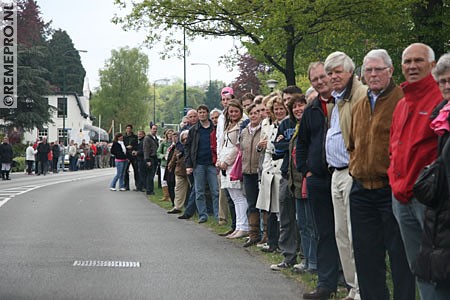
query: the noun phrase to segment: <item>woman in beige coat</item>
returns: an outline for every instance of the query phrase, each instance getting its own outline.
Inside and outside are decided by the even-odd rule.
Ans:
[[[272,158],[275,148],[273,143],[276,138],[279,123],[288,115],[287,109],[284,105],[281,94],[278,93],[271,97],[267,105],[274,120],[267,131],[266,135],[262,136],[262,139],[267,141],[265,148],[264,160],[262,166],[260,189],[256,206],[257,208],[270,213],[267,226],[268,244],[262,251],[274,252],[278,247],[279,226],[277,218],[277,214],[279,213],[279,184],[281,177],[281,172],[280,170],[282,161],[273,161]]]

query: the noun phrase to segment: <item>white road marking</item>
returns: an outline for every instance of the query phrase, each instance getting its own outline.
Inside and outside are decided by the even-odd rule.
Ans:
[[[74,260],[73,266],[82,267],[102,267],[123,268],[139,268],[140,266],[140,262],[124,261],[104,261],[94,260],[80,261],[76,260],[75,262]]]
[[[97,178],[100,176],[98,175],[88,175],[90,176],[85,176],[68,179],[49,182],[41,185],[30,185],[22,186],[14,188],[10,188],[0,189],[0,208],[13,198],[18,195],[20,195],[36,189],[53,185],[63,183],[79,181],[93,178]],[[110,174],[105,175],[103,176],[110,176]]]

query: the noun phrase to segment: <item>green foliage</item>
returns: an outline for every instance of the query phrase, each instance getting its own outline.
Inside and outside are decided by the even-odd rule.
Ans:
[[[49,91],[47,80],[48,71],[45,66],[45,62],[47,58],[47,49],[45,45],[45,37],[48,30],[48,25],[43,22],[40,17],[39,9],[34,0],[23,0],[18,2],[18,57],[17,62],[18,100],[16,109],[0,109],[0,118],[4,121],[1,127],[8,131],[14,128],[18,128],[21,130],[30,130],[36,127],[41,128],[51,122],[51,111],[47,100],[41,96],[48,95]]]
[[[169,85],[157,88],[157,107],[156,114],[158,123],[162,121],[168,124],[179,124],[183,116],[183,101],[184,99],[183,80],[178,80]],[[208,87],[207,86],[199,87],[187,87],[187,107],[195,108],[201,104],[206,104],[211,109],[215,107],[219,107],[220,94],[220,90],[223,86],[222,82],[213,81],[211,84],[211,93],[213,98],[206,98],[209,94],[209,92],[204,90]]]
[[[261,1],[228,0],[198,1],[187,0],[169,1],[151,0],[130,2],[126,0],[115,0],[116,5],[126,9],[130,3],[131,12],[123,18],[116,17],[114,21],[123,25],[125,29],[146,29],[147,33],[146,41],[150,45],[162,40],[162,33],[170,36],[164,40],[167,49],[171,49],[180,45],[180,41],[173,38],[173,32],[180,28],[186,28],[186,33],[189,37],[200,36],[233,36],[239,38],[250,54],[259,61],[271,66],[285,77],[286,85],[296,84],[296,74],[305,74],[310,61],[324,60],[329,53],[338,50],[345,52],[354,60],[357,65],[361,65],[365,53],[374,48],[383,48],[388,50],[394,60],[395,65],[399,66],[400,55],[402,50],[413,41],[422,40],[433,46],[439,55],[444,47],[448,47],[450,32],[449,19],[450,12],[448,0],[400,0],[396,1],[386,0],[363,1],[345,0],[305,0],[287,1],[283,0]]]
[[[13,151],[13,153],[15,157],[23,157],[25,156],[25,152],[27,147],[27,145],[22,143],[11,144]]]
[[[150,119],[149,114],[149,101],[151,99],[150,87],[148,83],[147,73],[148,65],[148,57],[136,48],[130,49],[126,47],[118,50],[112,50],[111,57],[106,63],[104,68],[100,72],[100,90],[93,95],[90,105],[92,115],[101,115],[103,124],[111,124],[113,119],[116,126],[119,124],[133,124],[135,128],[145,128]]]
[[[7,129],[16,127],[25,130],[30,130],[36,127],[40,129],[51,122],[51,109],[46,98],[41,97],[49,93],[48,84],[45,78],[47,71],[43,66],[45,58],[45,52],[46,48],[42,46],[33,46],[26,48],[19,44],[18,51],[18,101],[16,109],[0,109],[0,116],[5,122],[3,126]]]
[[[74,92],[80,95],[83,93],[83,85],[86,72],[81,63],[80,55],[66,31],[58,30],[53,33],[51,40],[48,43],[49,54],[48,65],[48,69],[50,73],[49,80],[52,85],[54,90],[66,92]]]
[[[13,159],[15,162],[15,164],[11,171],[14,172],[23,172],[26,168],[26,166],[25,157],[16,157]]]

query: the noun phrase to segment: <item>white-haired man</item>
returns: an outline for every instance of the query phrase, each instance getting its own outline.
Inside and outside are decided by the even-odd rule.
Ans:
[[[350,195],[350,210],[353,246],[361,298],[369,300],[390,299],[389,290],[386,284],[386,269],[385,258],[388,251],[392,274],[394,299],[415,300],[415,284],[414,277],[409,269],[403,243],[398,224],[392,212],[392,193],[387,174],[389,163],[389,138],[393,112],[398,102],[403,96],[402,90],[394,82],[392,75],[394,70],[391,59],[386,50],[380,49],[369,51],[363,61],[363,75],[369,89],[365,97],[354,105],[352,113],[352,123],[348,149],[350,153],[349,171],[353,178],[353,183]]]

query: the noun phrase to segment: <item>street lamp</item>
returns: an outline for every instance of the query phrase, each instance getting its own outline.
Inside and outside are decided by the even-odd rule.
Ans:
[[[66,67],[64,64],[63,73],[63,95],[65,100],[63,103],[63,138],[64,146],[68,146],[67,145],[65,122],[67,110],[66,83]],[[73,52],[78,52],[78,53],[82,52],[83,53],[87,53],[88,51],[86,50],[70,49],[63,52],[62,56],[66,58],[66,54]]]
[[[170,80],[166,78],[161,78],[163,79],[158,79],[153,81],[153,88],[154,104],[153,109],[154,107],[153,116],[153,123],[156,124],[156,83],[159,82],[166,82],[166,83]]]
[[[273,92],[274,88],[277,86],[278,82],[279,81],[272,79],[270,79],[266,81],[267,86],[270,88],[270,92]]]
[[[211,93],[211,68],[209,64],[205,63],[197,62],[199,63],[195,62],[190,64],[194,66],[196,65],[205,66],[209,67],[208,68],[209,74],[209,81],[208,92]]]

